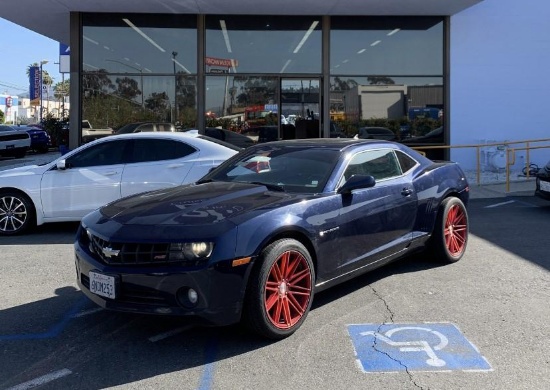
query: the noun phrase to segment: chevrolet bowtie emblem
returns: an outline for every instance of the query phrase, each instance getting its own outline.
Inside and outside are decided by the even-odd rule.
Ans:
[[[105,257],[115,257],[119,255],[120,251],[121,250],[115,250],[109,247],[104,247],[106,248],[102,248],[102,252]]]

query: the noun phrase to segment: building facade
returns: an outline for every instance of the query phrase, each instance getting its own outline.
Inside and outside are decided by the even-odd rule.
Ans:
[[[1,16],[71,46],[71,129],[73,148],[78,141],[78,123],[85,118],[102,127],[118,127],[126,123],[144,120],[169,121],[185,128],[220,124],[244,132],[249,125],[276,125],[280,136],[292,137],[293,133],[284,127],[288,116],[308,131],[296,131],[293,136],[330,136],[335,124],[345,135],[355,135],[360,127],[379,126],[391,129],[399,142],[422,136],[441,128],[440,136],[426,142],[435,145],[456,145],[542,138],[546,135],[543,116],[546,90],[544,60],[550,55],[547,22],[550,6],[542,0],[526,0],[519,5],[511,0],[459,0],[446,2],[427,0],[351,0],[345,3],[330,0],[314,7],[285,0],[279,3],[257,2],[253,5],[212,0],[200,5],[189,1],[159,3],[154,5],[127,3],[125,7],[84,1],[59,15],[54,8],[42,10],[51,23],[33,24],[33,15],[16,14],[14,9],[0,11]],[[434,158],[451,158],[469,168],[476,165],[475,149],[450,148],[430,152]],[[531,160],[542,164],[545,157],[542,150],[531,154]]]

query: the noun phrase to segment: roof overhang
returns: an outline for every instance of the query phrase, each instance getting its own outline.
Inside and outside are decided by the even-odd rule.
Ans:
[[[0,17],[60,42],[69,44],[69,12],[121,12],[144,13],[195,14],[240,14],[289,15],[350,15],[411,16],[415,15],[432,16],[451,16],[482,1],[483,0],[321,0],[280,0],[274,1],[248,0],[134,0],[18,0],[10,3],[9,7],[0,7]]]

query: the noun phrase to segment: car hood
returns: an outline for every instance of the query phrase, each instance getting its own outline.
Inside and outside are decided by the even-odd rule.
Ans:
[[[25,176],[36,174],[43,174],[47,170],[48,170],[51,164],[44,165],[31,165],[13,168],[8,169],[0,171],[0,178],[4,177],[8,177]]]
[[[268,191],[266,187],[262,185],[243,183],[211,182],[213,183],[194,184],[169,188],[140,194],[119,200],[104,206],[100,211],[102,215],[122,225],[167,225],[190,226],[209,226],[229,223],[233,226],[243,220],[249,219],[270,209],[295,202],[301,197],[297,195],[280,192]]]

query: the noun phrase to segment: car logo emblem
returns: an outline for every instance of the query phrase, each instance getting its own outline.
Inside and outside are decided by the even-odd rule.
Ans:
[[[109,247],[104,247],[106,248],[102,248],[102,252],[105,257],[109,257],[109,258],[114,256],[115,257],[119,255],[120,251],[121,250],[115,250]]]

